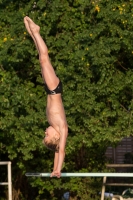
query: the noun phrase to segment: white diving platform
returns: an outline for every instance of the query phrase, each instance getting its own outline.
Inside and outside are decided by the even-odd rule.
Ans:
[[[61,177],[133,177],[133,173],[104,173],[101,172],[97,173],[61,173]],[[50,177],[50,173],[26,173],[25,175],[28,177],[33,177],[31,176],[36,177]]]

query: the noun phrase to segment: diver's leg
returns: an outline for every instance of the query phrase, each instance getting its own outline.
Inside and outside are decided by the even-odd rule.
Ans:
[[[49,58],[47,46],[46,45],[40,34],[40,27],[33,22],[30,18],[26,16],[24,19],[24,22],[27,30],[33,39],[39,54],[39,59],[41,67],[42,75],[44,79],[45,82],[50,90],[54,90],[57,86],[59,82],[59,80],[57,76],[56,75]]]

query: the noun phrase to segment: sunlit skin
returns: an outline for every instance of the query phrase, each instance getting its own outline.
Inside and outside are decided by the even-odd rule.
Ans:
[[[68,127],[65,113],[61,95],[60,93],[56,93],[58,94],[50,95],[48,93],[47,97],[46,114],[48,122],[50,126],[46,129],[45,134],[46,135],[45,140],[51,140],[52,138],[56,139],[55,138],[59,139],[60,137],[59,144],[59,153],[55,152],[54,163],[53,172],[51,173],[51,177],[55,176],[59,179],[61,175],[61,171],[65,156],[65,149],[66,141],[68,134]],[[49,90],[53,90],[57,87],[59,83],[59,79],[56,75],[49,58],[47,46],[46,45],[40,34],[40,27],[36,24],[28,17],[24,17],[24,23],[27,30],[33,40],[37,50],[39,54],[39,58],[41,69],[43,79],[49,89]]]

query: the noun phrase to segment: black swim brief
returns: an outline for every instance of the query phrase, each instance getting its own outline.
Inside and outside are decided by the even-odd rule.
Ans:
[[[54,95],[57,94],[62,93],[62,84],[60,80],[59,83],[57,87],[53,90],[49,90],[48,86],[47,86],[45,82],[44,86],[45,84],[45,89],[46,93],[50,95]]]

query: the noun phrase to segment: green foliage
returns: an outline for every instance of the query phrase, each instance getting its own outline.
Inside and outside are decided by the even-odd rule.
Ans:
[[[61,199],[62,195],[64,191],[70,191],[72,199],[78,199],[96,199],[97,193],[100,189],[99,185],[101,180],[89,179],[40,179],[32,178],[27,180],[24,174],[27,171],[51,171],[53,163],[53,153],[44,148],[41,143],[43,136],[43,132],[48,124],[45,115],[45,106],[46,102],[37,54],[32,41],[25,29],[22,18],[26,15],[30,16],[33,20],[41,26],[41,33],[47,44],[49,49],[49,54],[53,65],[64,86],[64,90],[63,99],[69,126],[69,134],[66,151],[66,159],[63,171],[84,171],[94,172],[104,170],[104,154],[108,145],[116,145],[123,137],[133,135],[133,122],[132,118],[133,106],[132,91],[133,93],[133,76],[132,72],[133,66],[133,51],[132,47],[133,35],[132,31],[133,27],[133,4],[131,0],[111,1],[104,0],[100,1],[76,0],[52,0],[39,0],[36,2],[32,0],[14,1],[4,0],[0,2],[0,93],[1,122],[0,120],[1,161],[9,159],[12,161],[14,194],[18,194],[18,198],[27,200],[34,199]],[[19,190],[22,192],[19,196]]]

